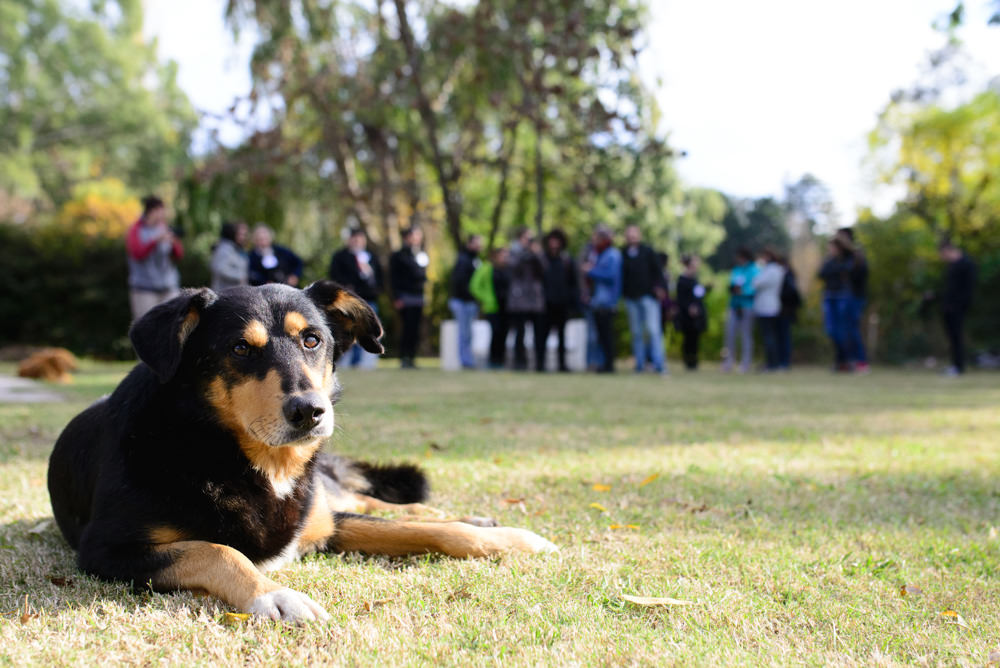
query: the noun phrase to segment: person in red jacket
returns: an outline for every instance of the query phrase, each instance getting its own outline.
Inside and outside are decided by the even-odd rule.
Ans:
[[[128,230],[126,241],[129,273],[128,281],[133,318],[137,319],[155,306],[178,295],[180,286],[179,273],[174,263],[183,256],[183,246],[167,223],[167,212],[163,201],[154,195],[142,198],[143,214]]]

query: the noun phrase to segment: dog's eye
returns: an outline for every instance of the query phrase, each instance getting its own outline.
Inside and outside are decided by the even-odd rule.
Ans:
[[[241,357],[247,357],[250,352],[250,345],[245,341],[241,340],[233,346],[232,351],[236,356]]]
[[[320,345],[321,341],[316,335],[309,334],[304,337],[302,341],[304,347],[308,349],[315,349]]]

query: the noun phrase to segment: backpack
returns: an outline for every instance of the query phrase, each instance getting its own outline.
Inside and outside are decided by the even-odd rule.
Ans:
[[[792,271],[786,271],[782,283],[780,297],[783,311],[794,311],[801,307],[802,303],[802,298],[797,286],[796,277]]]

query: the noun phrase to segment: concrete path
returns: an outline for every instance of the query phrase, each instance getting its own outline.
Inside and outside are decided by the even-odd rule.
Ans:
[[[9,403],[37,403],[65,401],[65,397],[39,382],[28,379],[0,374],[0,404]]]

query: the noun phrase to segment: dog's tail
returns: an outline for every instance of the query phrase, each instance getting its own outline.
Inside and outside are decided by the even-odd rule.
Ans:
[[[369,485],[368,494],[385,502],[401,504],[418,503],[428,500],[430,490],[429,483],[426,476],[418,466],[410,464],[390,465],[371,464],[366,462],[354,462],[353,464],[367,481]]]
[[[403,504],[424,502],[429,496],[429,484],[426,476],[420,468],[412,464],[392,465],[385,465],[360,462],[327,453],[318,453],[316,461],[317,470],[327,479],[327,484],[337,485],[346,490],[369,495],[386,502]]]

